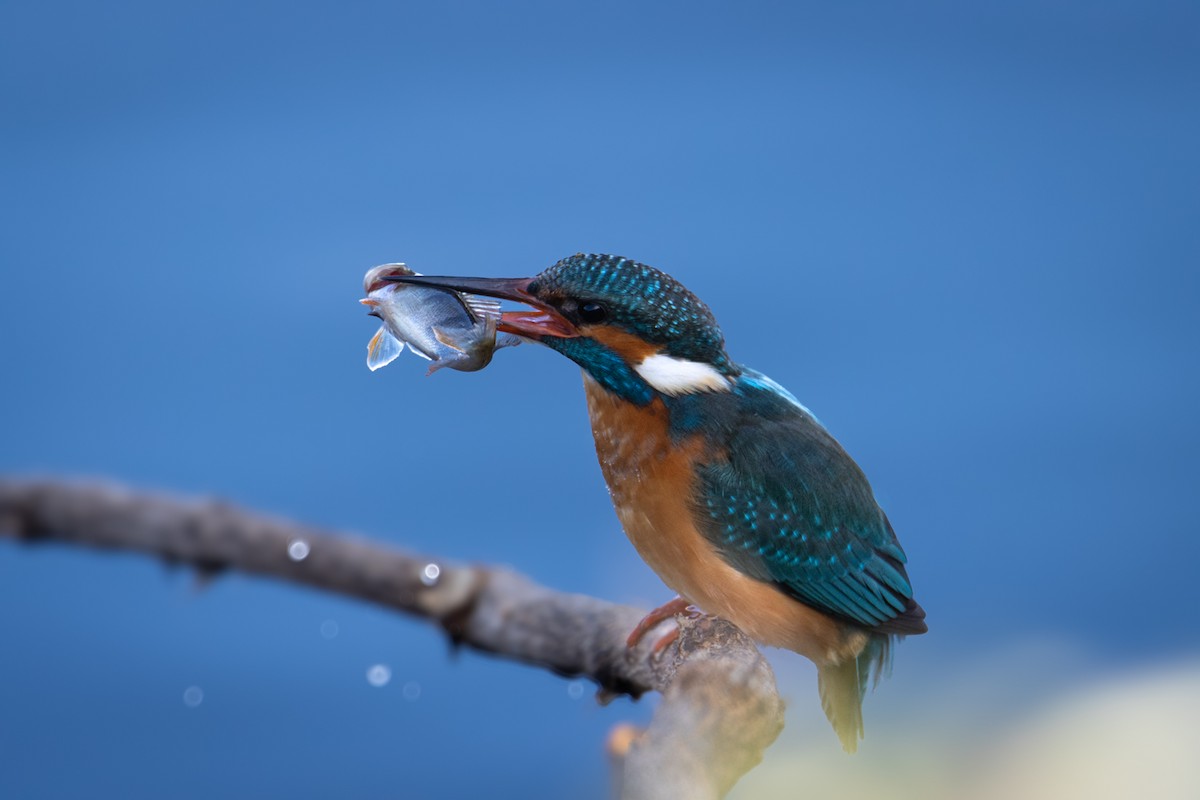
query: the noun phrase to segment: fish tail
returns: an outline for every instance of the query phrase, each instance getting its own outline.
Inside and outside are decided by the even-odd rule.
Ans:
[[[396,337],[383,324],[368,343],[368,350],[367,365],[372,372],[394,361],[404,349],[405,343]]]

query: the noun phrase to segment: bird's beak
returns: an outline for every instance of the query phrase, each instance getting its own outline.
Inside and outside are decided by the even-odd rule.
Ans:
[[[381,280],[475,294],[523,303],[535,307],[535,311],[503,312],[497,328],[501,331],[536,340],[544,337],[573,338],[580,335],[578,328],[554,309],[528,291],[532,278],[505,279],[501,278],[467,278],[435,276],[385,275]]]

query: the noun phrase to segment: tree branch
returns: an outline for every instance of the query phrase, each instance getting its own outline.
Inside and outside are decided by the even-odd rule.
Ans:
[[[638,609],[545,588],[512,571],[419,556],[357,538],[254,514],[215,500],[188,501],[98,484],[76,484],[53,480],[23,481],[0,477],[0,535],[28,542],[52,541],[145,553],[211,573],[232,569],[304,584],[376,603],[438,623],[456,642],[506,658],[543,666],[561,675],[589,677],[600,686],[600,698],[658,690],[664,697],[648,728],[638,735],[621,728],[613,738],[615,781],[620,798],[719,798],[758,761],[783,728],[783,707],[770,666],[752,642],[734,626],[717,618],[679,619],[680,638],[656,658],[650,652],[650,637],[632,651],[625,647],[625,637],[643,615]]]

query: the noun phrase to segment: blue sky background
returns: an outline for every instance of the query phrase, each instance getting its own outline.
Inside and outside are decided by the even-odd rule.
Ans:
[[[0,6],[0,471],[102,477],[183,494],[218,495],[255,508],[465,560],[507,563],[554,587],[650,606],[669,596],[621,535],[594,458],[576,368],[535,346],[501,352],[486,372],[423,377],[424,364],[407,355],[375,375],[363,363],[373,325],[356,302],[367,267],[401,259],[423,273],[527,276],[576,251],[621,253],[671,272],[712,305],[734,356],[784,383],[827,424],[868,473],[906,548],[932,633],[901,646],[895,675],[868,704],[868,744],[911,729],[957,692],[997,719],[1084,676],[1152,668],[1200,653],[1196,597],[1200,295],[1200,14],[1193,3],[1028,2],[1002,4],[452,3],[7,3]],[[137,557],[0,545],[0,795],[15,797],[409,796],[606,797],[603,735],[620,719],[646,720],[653,702],[599,708],[559,678],[471,653],[452,656],[432,629],[361,604],[233,575],[198,593],[189,575]],[[776,654],[791,731],[812,731],[804,746],[834,753],[807,661]],[[391,666],[392,683],[373,689],[364,674],[376,662]],[[181,701],[187,686],[205,691],[196,709]],[[767,764],[787,774],[782,743]]]

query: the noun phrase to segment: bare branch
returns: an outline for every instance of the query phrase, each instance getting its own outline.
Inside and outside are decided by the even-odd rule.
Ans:
[[[771,668],[753,643],[733,625],[713,618],[680,619],[681,637],[657,658],[650,655],[650,638],[630,652],[624,639],[643,614],[635,608],[545,588],[512,571],[418,556],[358,538],[253,514],[216,500],[186,501],[104,485],[0,478],[0,535],[28,542],[52,541],[147,553],[212,574],[229,568],[305,584],[384,605],[438,623],[457,642],[496,655],[545,667],[559,674],[589,677],[600,686],[600,698],[658,690],[664,697],[645,733],[625,736],[613,756],[621,798],[715,798],[723,796],[743,774],[757,764],[783,727],[783,708]]]

